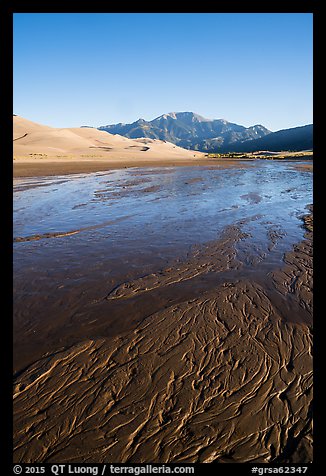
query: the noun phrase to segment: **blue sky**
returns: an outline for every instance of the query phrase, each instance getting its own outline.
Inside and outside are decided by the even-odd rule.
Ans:
[[[241,14],[209,13],[158,13],[42,14],[14,14],[14,113],[36,122],[58,127],[98,126],[120,122],[132,122],[141,117],[150,120],[166,112],[193,111],[207,118],[222,119],[248,126],[261,123],[272,131],[312,123],[312,48],[312,14],[294,13],[281,14],[271,13]]]

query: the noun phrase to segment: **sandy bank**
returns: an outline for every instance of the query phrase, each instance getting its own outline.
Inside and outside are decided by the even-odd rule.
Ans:
[[[244,167],[248,165],[235,160],[229,160],[209,159],[205,158],[201,159],[189,159],[181,157],[177,160],[173,158],[157,159],[136,159],[128,160],[110,159],[109,161],[101,160],[88,160],[62,161],[17,159],[13,165],[13,177],[33,177],[62,175],[97,172],[116,169],[136,167],[157,167],[192,166],[213,166],[222,168],[237,167]]]
[[[308,164],[305,163],[301,164],[299,163],[293,164],[293,167],[297,170],[313,172],[313,164],[312,162]]]

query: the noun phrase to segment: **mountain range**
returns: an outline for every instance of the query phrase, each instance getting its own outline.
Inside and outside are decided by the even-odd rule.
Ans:
[[[276,151],[284,151],[288,150],[295,151],[309,150],[313,148],[313,124],[282,130],[269,134],[267,136],[240,144],[234,144],[234,151],[247,152],[263,150]]]
[[[247,127],[229,122],[223,119],[208,119],[192,112],[173,112],[159,116],[149,122],[141,118],[130,124],[121,123],[102,126],[98,127],[99,130],[108,132],[112,134],[118,134],[133,139],[144,137],[170,142],[184,148],[206,152],[252,151],[261,150],[300,150],[312,148],[312,125],[279,131],[274,133],[260,124]]]

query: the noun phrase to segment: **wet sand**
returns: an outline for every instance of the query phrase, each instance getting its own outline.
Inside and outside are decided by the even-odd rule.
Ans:
[[[13,177],[34,177],[49,176],[64,175],[95,172],[126,168],[141,167],[169,167],[208,166],[212,165],[224,168],[244,166],[249,166],[250,160],[247,160],[248,164],[243,163],[239,164],[240,160],[199,158],[189,159],[178,158],[177,160],[172,158],[160,159],[117,160],[112,159],[108,160],[94,160],[90,161],[77,159],[66,161],[62,160],[58,161],[45,160],[22,160],[13,163]]]
[[[311,414],[312,387],[311,324],[285,322],[260,284],[249,279],[233,282],[225,282],[213,291],[167,308],[153,314],[133,330],[114,338],[85,340],[67,350],[50,355],[38,361],[18,376],[15,382],[15,461],[33,462],[213,462],[310,462],[312,457]],[[286,266],[271,276],[277,290],[283,294],[292,293],[307,313],[311,315],[312,270],[311,235],[309,231],[305,240],[286,256]],[[154,286],[167,286],[181,279],[192,279],[177,267],[155,277],[151,275],[113,291],[107,298],[129,299],[130,293],[150,291]],[[200,265],[195,257],[183,267],[194,275],[206,271],[205,261]],[[220,266],[237,265],[223,240],[219,245],[224,254]],[[239,238],[237,230],[228,230],[229,238],[234,244]],[[221,257],[215,248],[211,256]]]
[[[265,247],[254,246],[249,233],[262,218],[256,214],[224,227],[218,238],[192,247],[188,253],[179,253],[165,264],[159,257],[139,275],[138,269],[124,271],[108,280],[75,283],[71,288],[70,305],[78,303],[84,312],[76,310],[71,321],[66,317],[64,307],[57,307],[52,316],[49,305],[47,319],[31,309],[27,320],[23,305],[30,306],[22,288],[21,315],[16,322],[16,372],[14,382],[14,462],[130,462],[219,462],[306,463],[312,461],[312,232],[312,206],[302,217],[305,238],[284,254],[282,261],[270,260],[267,268],[263,265],[283,240],[283,231],[267,221],[267,242]],[[57,235],[43,238],[41,233],[22,236],[16,246],[32,246],[68,239]],[[253,191],[243,195],[242,201],[252,207],[260,205],[260,196]],[[199,186],[200,180],[188,179],[188,187]],[[53,290],[54,279],[48,274],[49,288]],[[122,187],[120,201],[126,192]],[[145,190],[151,186],[145,181]]]
[[[294,168],[298,170],[308,171],[312,172],[313,170],[313,164],[312,162],[310,163],[298,163],[293,165]]]

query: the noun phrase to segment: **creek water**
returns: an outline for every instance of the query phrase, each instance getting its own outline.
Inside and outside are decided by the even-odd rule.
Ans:
[[[21,179],[14,179],[14,323],[15,367],[17,371],[43,354],[68,345],[86,336],[109,335],[125,330],[158,307],[177,299],[175,289],[168,299],[157,296],[122,303],[105,303],[105,308],[96,307],[112,288],[118,284],[164,268],[177,259],[184,260],[193,248],[218,239],[227,225],[238,225],[247,238],[237,244],[238,255],[245,265],[241,273],[267,273],[277,266],[281,266],[284,254],[303,238],[305,232],[300,217],[307,212],[307,205],[312,203],[312,173],[295,169],[292,162],[261,161],[239,164],[239,168],[195,167],[134,168],[82,175]],[[205,287],[203,276],[198,286]],[[184,288],[187,296],[187,287],[195,285],[187,283]]]

